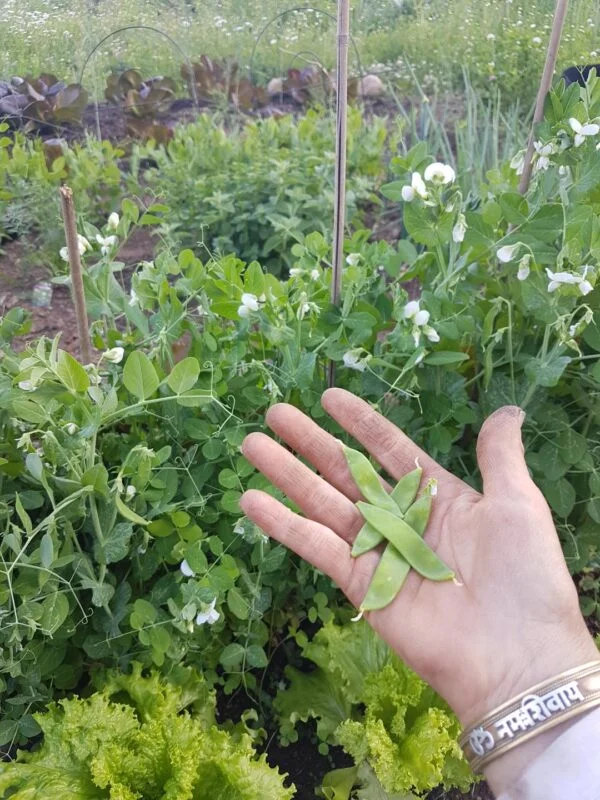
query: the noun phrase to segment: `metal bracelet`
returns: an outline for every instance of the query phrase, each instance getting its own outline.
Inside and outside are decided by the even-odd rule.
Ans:
[[[600,660],[570,670],[536,685],[494,710],[480,722],[463,733],[459,742],[474,772],[479,773],[491,762],[516,747],[568,720],[600,705]]]

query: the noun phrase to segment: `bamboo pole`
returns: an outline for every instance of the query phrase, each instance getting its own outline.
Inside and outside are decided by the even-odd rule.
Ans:
[[[334,305],[338,305],[341,297],[346,213],[347,128],[348,90],[348,53],[350,41],[350,0],[338,0],[337,43],[337,66],[336,139],[335,197],[333,243],[333,261],[331,295],[331,300]],[[334,386],[336,381],[335,363],[330,361],[328,371],[328,384],[330,388]]]
[[[544,68],[537,97],[533,123],[524,164],[524,168],[519,187],[519,191],[522,195],[527,192],[531,179],[533,163],[535,132],[536,125],[543,120],[545,101],[551,86],[566,16],[570,0],[557,0],[553,26]]]
[[[68,187],[62,186],[60,190],[61,207],[64,225],[70,271],[72,284],[73,300],[75,308],[81,357],[85,365],[92,362],[92,351],[82,275],[82,270],[72,190]]]

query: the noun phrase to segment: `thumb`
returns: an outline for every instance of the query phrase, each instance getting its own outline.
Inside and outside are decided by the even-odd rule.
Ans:
[[[525,460],[521,432],[522,425],[525,418],[525,412],[517,406],[507,406],[499,409],[486,420],[479,434],[477,446],[477,455],[479,467],[483,478],[484,494],[492,493],[505,493],[508,487],[515,486],[522,488],[531,481]]]

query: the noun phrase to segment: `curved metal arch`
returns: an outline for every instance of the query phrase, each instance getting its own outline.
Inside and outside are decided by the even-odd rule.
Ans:
[[[306,11],[318,12],[329,18],[335,23],[337,20],[336,16],[320,8],[309,6],[298,6],[286,10],[278,14],[274,17],[262,28],[257,37],[252,51],[249,68],[249,79],[254,84],[255,80],[254,65],[258,48],[263,38],[271,26],[290,14]],[[360,78],[364,77],[364,73],[359,50],[355,38],[350,34],[350,41],[355,54]]]

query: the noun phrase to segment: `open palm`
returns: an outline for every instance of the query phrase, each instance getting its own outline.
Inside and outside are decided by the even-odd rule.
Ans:
[[[395,481],[414,468],[417,457],[426,478],[437,478],[438,492],[425,539],[455,572],[460,583],[433,583],[412,572],[399,595],[387,608],[367,615],[370,624],[408,664],[445,697],[464,724],[471,723],[494,706],[549,675],[598,656],[579,612],[576,593],[564,560],[548,506],[530,478],[524,459],[520,430],[524,414],[516,407],[503,408],[487,420],[479,436],[478,457],[485,490],[482,495],[440,466],[363,400],[343,390],[334,389],[323,394],[323,408],[372,455]],[[348,470],[341,443],[293,406],[277,405],[268,412],[267,424],[289,447],[316,469],[315,473],[288,450],[263,433],[249,435],[242,449],[247,458],[307,515],[298,516],[265,492],[249,491],[242,498],[243,511],[266,532],[329,575],[357,608],[364,598],[381,554],[373,551],[357,559],[350,557],[351,544],[364,521],[354,503],[362,498]]]

